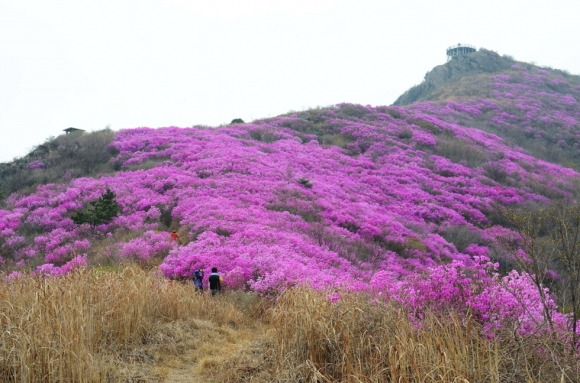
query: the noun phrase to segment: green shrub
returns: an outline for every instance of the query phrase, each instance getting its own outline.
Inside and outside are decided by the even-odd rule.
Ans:
[[[445,229],[441,234],[443,238],[454,245],[458,251],[463,252],[469,245],[473,244],[477,244],[481,243],[481,235],[469,229],[469,227],[465,225],[460,225],[456,226],[451,226]]]
[[[343,228],[344,228],[352,233],[357,233],[360,228],[359,226],[352,222],[344,222],[338,225]]]
[[[302,185],[307,188],[312,188],[313,186],[313,185],[308,179],[304,178],[300,178],[299,180],[298,178],[298,183]]]
[[[413,134],[413,132],[409,129],[405,129],[403,130],[396,136],[400,139],[408,139],[412,138]]]
[[[218,227],[218,228],[215,229],[215,233],[220,236],[226,237],[230,237],[232,233],[230,230],[223,228]]]
[[[117,216],[120,210],[120,207],[115,199],[115,193],[107,188],[106,192],[102,195],[97,200],[91,201],[87,207],[75,213],[71,218],[76,224],[81,224],[88,223],[93,226],[110,222],[113,218]]]
[[[403,117],[400,111],[396,109],[392,108],[388,108],[387,110],[386,108],[386,113],[388,114],[392,117],[396,119],[399,119]]]
[[[473,168],[478,167],[488,161],[487,154],[483,149],[470,144],[462,140],[452,136],[438,136],[437,145],[435,149],[435,153],[450,160],[455,163],[465,163],[468,167]]]
[[[338,133],[325,133],[320,137],[319,142],[324,145],[328,145],[337,146],[342,148],[346,148],[348,144],[354,142],[354,140],[342,134]]]
[[[254,130],[250,132],[250,137],[255,140],[258,141],[267,143],[271,143],[276,141],[280,138],[279,137],[275,132],[267,130]]]
[[[408,250],[414,250],[425,251],[428,249],[427,248],[423,242],[417,237],[406,237],[405,240],[405,245]]]
[[[375,235],[373,238],[373,243],[382,248],[396,253],[401,256],[404,256],[406,247],[405,243],[397,241],[385,239],[382,235]]]
[[[356,263],[362,262],[377,266],[383,259],[384,250],[372,242],[361,239],[355,239],[336,233],[329,228],[319,224],[312,224],[306,234],[321,246],[328,247],[329,250],[335,252],[341,257],[351,262]]]
[[[371,113],[367,108],[361,105],[353,104],[341,104],[337,110],[337,114],[347,117],[361,118],[361,119],[367,116]]]
[[[273,211],[282,212],[284,211],[294,215],[299,216],[306,222],[320,222],[321,218],[319,215],[320,208],[315,206],[308,209],[287,203],[275,203],[267,205],[267,209]]]
[[[507,179],[507,173],[503,170],[497,166],[494,165],[484,166],[485,174],[484,172],[485,176],[501,184],[505,183]]]
[[[414,118],[411,119],[407,121],[411,124],[412,124],[416,125],[429,131],[436,134],[440,134],[441,133],[441,129],[437,126],[430,122]]]

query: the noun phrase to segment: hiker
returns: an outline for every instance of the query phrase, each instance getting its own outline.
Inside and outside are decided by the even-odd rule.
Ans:
[[[209,277],[209,285],[211,292],[212,295],[214,295],[220,292],[221,292],[221,283],[223,279],[219,273],[217,267],[213,267],[211,271],[212,271]]]
[[[194,285],[197,291],[202,292],[203,290],[203,280],[204,272],[202,269],[198,269],[194,271],[193,278]]]
[[[176,241],[179,245],[180,240],[179,242],[179,236],[176,230],[173,230],[170,236],[170,237],[172,241]]]

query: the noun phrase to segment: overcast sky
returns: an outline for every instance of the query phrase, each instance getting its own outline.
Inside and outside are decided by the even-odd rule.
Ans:
[[[421,82],[426,72],[446,61],[446,48],[459,42],[509,55],[518,60],[566,70],[573,74],[580,74],[580,1],[576,0],[489,0],[485,1],[445,0],[101,0],[0,0],[0,163],[22,156],[49,137],[61,135],[64,128],[74,127],[90,131],[110,127],[114,130],[144,126],[152,127],[205,125],[216,126],[240,117],[247,122],[284,113],[345,102],[375,105],[390,105],[407,89]]]

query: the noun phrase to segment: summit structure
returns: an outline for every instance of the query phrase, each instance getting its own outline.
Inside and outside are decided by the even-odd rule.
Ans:
[[[447,57],[447,61],[449,61],[454,58],[463,54],[476,52],[477,50],[474,46],[462,44],[457,44],[457,45],[449,47],[446,51]]]

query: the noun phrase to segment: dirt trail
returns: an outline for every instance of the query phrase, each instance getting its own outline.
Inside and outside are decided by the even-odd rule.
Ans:
[[[238,374],[243,375],[249,371],[255,371],[257,366],[263,365],[263,354],[260,346],[265,338],[265,326],[260,325],[255,328],[241,330],[231,326],[223,326],[205,330],[201,337],[202,341],[198,343],[196,347],[186,350],[181,354],[166,358],[161,365],[157,367],[157,374],[163,383],[202,383],[219,381],[218,377],[224,374]]]
[[[197,351],[191,351],[178,359],[176,359],[171,361],[164,366],[166,370],[166,376],[163,382],[166,383],[202,383],[206,381],[198,374]]]

